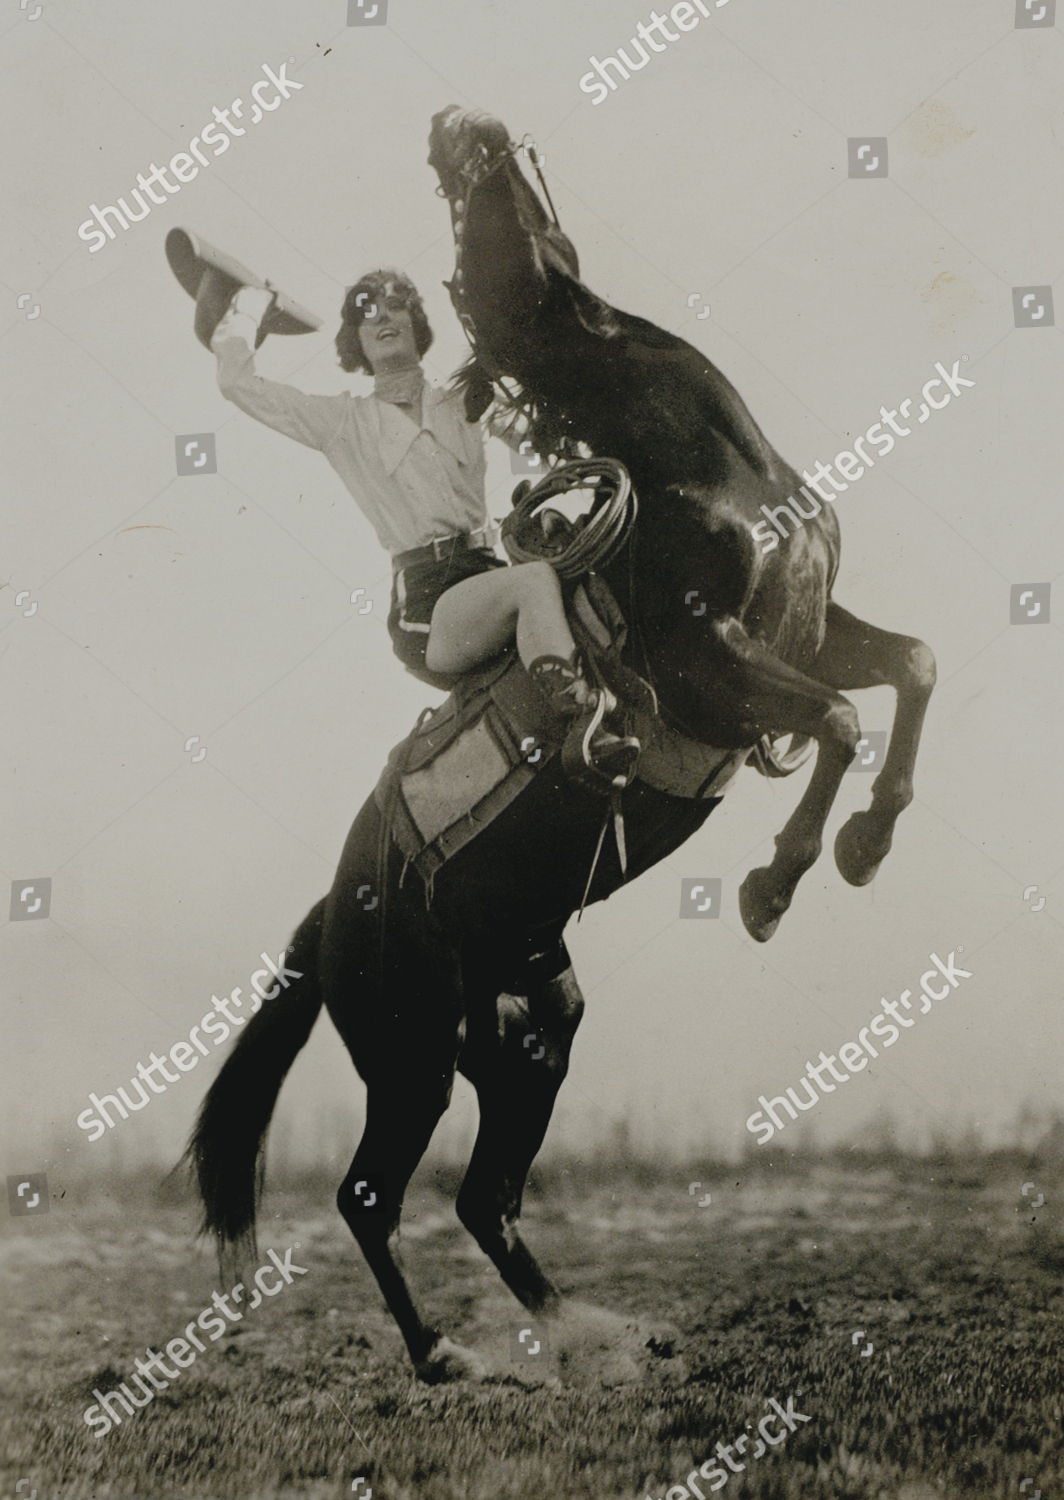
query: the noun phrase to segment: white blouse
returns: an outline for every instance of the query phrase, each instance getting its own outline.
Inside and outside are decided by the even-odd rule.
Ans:
[[[391,555],[425,545],[436,537],[475,531],[487,524],[484,444],[479,424],[466,422],[462,394],[425,381],[420,426],[399,406],[368,396],[310,394],[255,374],[253,351],[245,337],[226,329],[214,345],[220,392],[249,415],[278,431],[323,453],[375,529],[381,543]]]

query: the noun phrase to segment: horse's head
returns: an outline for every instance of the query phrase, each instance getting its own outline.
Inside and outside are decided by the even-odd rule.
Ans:
[[[527,375],[520,356],[530,329],[549,315],[560,290],[579,289],[579,264],[574,246],[550,217],[516,160],[522,150],[539,172],[539,155],[529,139],[516,144],[502,122],[484,111],[452,105],[432,116],[428,161],[439,177],[438,193],[449,201],[455,240],[456,263],[453,281],[445,283],[475,354],[455,379],[466,388],[466,411],[470,420],[481,414],[490,398],[490,381],[505,373],[520,384]],[[505,414],[516,410],[512,391],[495,393]],[[541,424],[542,408],[520,401],[526,416]],[[545,451],[551,451],[564,434],[553,434]],[[544,336],[539,342],[539,358],[552,341]],[[548,443],[544,427],[537,434]]]
[[[551,222],[538,196],[520,170],[516,159],[523,150],[538,171],[540,159],[536,148],[527,135],[521,144],[512,140],[504,124],[486,112],[452,105],[434,115],[431,122],[428,162],[438,174],[440,194],[448,199],[454,224],[457,250],[461,258],[468,221],[476,212],[472,200],[481,198],[478,189],[492,185],[500,188],[515,208],[522,234],[538,247],[537,253],[567,275],[579,277],[579,264],[575,248],[556,222]]]
[[[515,143],[503,122],[484,111],[451,105],[432,116],[428,159],[439,179],[439,192],[448,199],[455,238],[456,270],[447,288],[477,357],[466,369],[491,378],[499,391],[502,376],[518,386],[517,403],[530,419],[531,437],[539,452],[574,452],[578,447],[623,458],[636,481],[662,488],[718,482],[733,449],[759,473],[766,464],[766,443],[736,392],[701,352],[674,333],[612,306],[582,282],[575,248],[546,209],[518,163],[522,150],[537,170],[541,158],[531,142]],[[478,386],[477,414],[483,411],[484,391]]]
[[[512,149],[508,132],[502,122],[483,111],[451,105],[433,116],[430,130],[428,163],[437,173],[443,193],[452,201],[466,197],[469,189],[483,170]]]

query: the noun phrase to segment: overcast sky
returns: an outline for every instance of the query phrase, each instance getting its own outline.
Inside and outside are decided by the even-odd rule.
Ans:
[[[1044,1111],[1060,1100],[1061,792],[1058,739],[1064,598],[1055,593],[1034,625],[1009,624],[1012,586],[1050,583],[1060,572],[1061,333],[1048,318],[1015,327],[1013,288],[1060,286],[1064,221],[1059,138],[1064,47],[1048,28],[1015,28],[1012,0],[898,0],[893,6],[742,0],[691,27],[597,105],[579,80],[650,17],[638,4],[391,0],[385,25],[347,25],[343,4],[150,7],[41,1],[5,21],[0,127],[17,149],[5,167],[0,355],[5,390],[4,589],[0,594],[0,693],[7,732],[0,860],[4,888],[52,880],[49,918],[12,921],[0,935],[8,1017],[4,1067],[9,1173],[37,1170],[63,1149],[67,1165],[177,1152],[218,1058],[212,1056],[96,1144],[74,1126],[90,1091],[108,1092],[184,1037],[218,994],[242,985],[328,887],[347,828],[394,743],[434,695],[401,672],[384,633],[390,570],[369,526],[322,457],[260,427],[223,401],[162,248],[168,229],[185,225],[252,266],[324,318],[320,334],[267,342],[259,370],[318,392],[368,388],[338,370],[331,342],[345,286],[379,263],[404,267],[422,287],[437,335],[428,372],[442,379],[465,354],[441,281],[453,268],[449,218],[425,159],[430,115],[449,102],[485,107],[544,148],[551,191],[590,285],[616,304],[684,333],[735,382],[770,439],[799,469],[832,456],[955,360],[974,382],[838,499],[844,555],[835,597],[864,618],[929,641],[941,671],[917,772],[917,798],[873,887],[848,888],[829,856],[835,829],[869,798],[870,775],[846,776],[825,848],[774,940],[758,947],[738,920],[737,883],[767,856],[806,779],[770,783],[745,771],[696,839],[569,934],[589,1006],[550,1141],[575,1147],[629,1120],[638,1141],[675,1152],[731,1153],[750,1143],[745,1118],[920,977],[931,953],[956,952],[973,977],[911,1027],[891,1051],[805,1116],[821,1141],[846,1141],[886,1109],[914,1143],[975,1124],[990,1140],[1008,1139],[1021,1107]],[[77,227],[191,143],[213,116],[283,63],[299,88],[246,129],[161,206],[92,253]],[[284,1093],[277,1129],[300,1153],[354,1149],[363,1090],[324,1016]],[[725,907],[720,920],[679,920],[681,879],[721,877]],[[218,472],[177,476],[175,438],[213,433]],[[887,138],[887,177],[848,178],[848,139]],[[506,449],[490,443],[490,509],[501,517],[513,483]],[[889,727],[890,695],[855,695],[865,728]],[[453,1148],[470,1128],[469,1094],[462,1084],[442,1141]]]

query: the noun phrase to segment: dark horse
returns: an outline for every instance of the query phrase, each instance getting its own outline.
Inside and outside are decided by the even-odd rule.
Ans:
[[[835,842],[837,867],[854,886],[869,882],[890,846],[894,821],[910,800],[919,732],[934,677],[933,656],[923,643],[867,625],[830,600],[838,559],[838,527],[830,505],[766,556],[750,535],[763,503],[776,505],[799,489],[799,476],[770,446],[728,380],[691,344],[602,301],[578,280],[575,254],[522,175],[503,124],[481,113],[450,108],[434,117],[429,159],[451,204],[461,268],[451,292],[472,336],[480,377],[517,381],[545,452],[577,442],[627,465],[639,498],[638,516],[627,543],[603,571],[631,626],[625,660],[656,687],[663,718],[690,738],[742,752],[768,734],[805,736],[816,743],[816,768],[766,867],[749,874],[740,893],[743,920],[755,939],[771,937],[802,875],[820,854],[823,825],[860,735],[856,712],[839,690],[890,684],[898,696],[887,758],[873,786],[870,809],[849,819]],[[517,1228],[527,1174],[545,1134],[584,1004],[563,943],[564,926],[579,905],[602,823],[604,801],[563,778],[555,757],[501,815],[437,872],[430,903],[420,878],[400,879],[402,860],[371,797],[353,822],[332,889],[296,931],[287,962],[301,975],[250,1019],[204,1102],[190,1148],[210,1228],[226,1246],[253,1233],[263,1141],[282,1081],[325,1004],[367,1088],[366,1127],[337,1199],[424,1379],[439,1380],[482,1372],[480,1358],[442,1335],[416,1306],[397,1257],[399,1219],[406,1187],[449,1100],[457,1067],[479,1095],[479,1130],[456,1212],[526,1310],[560,1322],[567,1305],[526,1246]],[[703,824],[717,799],[687,800],[637,781],[622,795],[628,847],[627,875],[608,840],[595,869],[589,900],[599,901],[673,851]],[[525,1040],[534,1031],[545,1055],[533,1064]],[[364,899],[381,882],[381,903]]]

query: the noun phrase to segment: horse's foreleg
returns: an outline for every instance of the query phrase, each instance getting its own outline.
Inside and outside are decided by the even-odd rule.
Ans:
[[[531,1313],[548,1313],[558,1308],[560,1296],[522,1240],[518,1228],[525,1180],[544,1138],[559,1088],[567,1070],[571,1042],[583,1010],[583,1000],[571,968],[522,996],[499,995],[494,1018],[486,1016],[483,1024],[475,1027],[471,1015],[466,1047],[459,1064],[478,1092],[480,1123],[473,1154],[456,1206],[459,1217],[499,1271],[507,1286]]]
[[[770,865],[750,872],[740,887],[740,912],[748,932],[759,941],[770,939],[790,904],[799,879],[819,857],[825,822],[843,775],[854,754],[860,732],[856,709],[837,692],[779,660],[767,647],[749,637],[736,619],[719,622],[718,639],[726,654],[714,664],[713,704],[755,734],[797,732],[817,740],[818,752],[814,772],[800,802],[776,840],[776,852]]]
[[[828,604],[825,641],[810,671],[830,686],[841,689],[856,689],[884,685],[894,687],[898,698],[885,761],[873,784],[869,811],[855,813],[840,830],[835,843],[836,864],[846,880],[857,887],[869,883],[890,848],[896,819],[912,800],[914,767],[926,708],[936,680],[935,659],[930,649],[920,640],[888,632],[865,623],[834,604]]]

